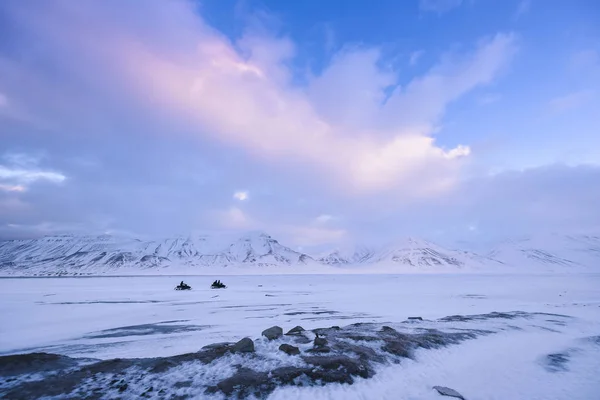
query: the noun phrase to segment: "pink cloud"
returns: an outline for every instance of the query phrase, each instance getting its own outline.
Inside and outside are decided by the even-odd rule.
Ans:
[[[305,89],[292,86],[286,79],[287,73],[280,60],[289,54],[287,46],[280,57],[273,56],[266,64],[263,59],[242,58],[225,39],[217,36],[199,39],[197,57],[192,67],[174,63],[170,54],[158,54],[147,48],[129,48],[125,55],[132,80],[142,92],[163,106],[169,108],[218,140],[243,148],[258,157],[279,161],[294,159],[311,164],[328,176],[354,190],[378,190],[409,184],[417,191],[426,192],[444,186],[430,173],[431,180],[414,180],[425,169],[436,168],[444,180],[451,180],[447,173],[458,168],[458,159],[469,154],[469,147],[460,145],[448,150],[437,147],[432,136],[434,126],[447,104],[478,85],[490,82],[513,52],[513,37],[508,35],[499,35],[479,46],[474,53],[456,66],[442,65],[428,75],[412,82],[404,91],[399,90],[383,105],[383,87],[394,82],[392,75],[376,68],[378,57],[372,52],[351,54],[330,69],[340,68],[346,75],[326,71]],[[273,49],[277,55],[277,44]]]
[[[289,39],[249,33],[235,43],[205,24],[189,1],[147,2],[142,9],[121,4],[117,8],[102,2],[59,2],[42,9],[31,21],[39,23],[47,38],[99,63],[100,69],[114,75],[116,84],[140,102],[168,114],[178,123],[184,123],[201,135],[244,150],[254,157],[273,164],[301,163],[341,189],[352,192],[377,192],[394,188],[409,189],[411,194],[426,195],[451,187],[459,176],[462,159],[470,154],[468,145],[457,143],[453,148],[443,148],[436,144],[433,134],[447,105],[474,88],[494,80],[513,55],[516,47],[514,35],[500,34],[482,41],[466,54],[448,54],[425,75],[415,79],[404,87],[397,86],[388,97],[384,91],[398,83],[398,72],[379,68],[380,55],[377,49],[343,49],[320,76],[310,77],[308,87],[293,84],[292,73],[287,64],[295,55],[294,43]]]

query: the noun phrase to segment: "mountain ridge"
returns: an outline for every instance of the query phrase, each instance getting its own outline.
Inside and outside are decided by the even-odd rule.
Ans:
[[[424,239],[409,237],[377,246],[357,246],[350,249],[335,249],[319,257],[291,249],[264,232],[254,231],[243,234],[227,234],[213,235],[205,234],[181,235],[168,238],[149,240],[127,236],[101,235],[58,235],[32,239],[0,240],[0,274],[47,275],[59,274],[68,275],[76,274],[89,275],[113,273],[126,269],[143,271],[164,270],[174,267],[192,268],[201,273],[212,267],[267,267],[292,268],[310,265],[343,269],[355,267],[373,268],[382,266],[389,268],[390,272],[477,271],[512,270],[531,268],[551,270],[570,270],[574,268],[590,268],[600,265],[600,235],[546,235],[542,237],[521,237],[502,242],[485,252],[475,252],[444,247]]]

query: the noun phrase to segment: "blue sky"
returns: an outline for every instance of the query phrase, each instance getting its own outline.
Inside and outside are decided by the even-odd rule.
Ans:
[[[8,0],[0,4],[0,237],[9,238],[70,232],[87,233],[109,232],[159,237],[198,231],[264,230],[295,247],[306,248],[391,239],[409,234],[444,242],[487,239],[542,232],[597,232],[600,227],[600,30],[600,7],[594,0],[511,0],[317,1],[285,2],[271,0],[137,1],[36,1]]]

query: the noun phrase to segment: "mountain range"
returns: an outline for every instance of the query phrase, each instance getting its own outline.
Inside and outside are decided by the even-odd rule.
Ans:
[[[469,270],[481,271],[524,270],[550,270],[559,271],[577,268],[592,269],[600,265],[600,236],[588,235],[547,235],[543,237],[525,237],[502,242],[485,251],[477,253],[447,248],[422,239],[408,238],[383,245],[370,247],[361,246],[348,250],[334,250],[322,256],[312,256],[286,247],[264,232],[252,232],[241,235],[194,235],[156,240],[146,240],[108,235],[92,236],[60,235],[26,240],[0,240],[0,275],[89,275],[117,273],[121,271],[166,271],[184,268],[202,273],[210,271],[209,267],[293,267],[302,269],[306,266],[343,269],[347,268],[386,269],[392,272],[446,271]]]

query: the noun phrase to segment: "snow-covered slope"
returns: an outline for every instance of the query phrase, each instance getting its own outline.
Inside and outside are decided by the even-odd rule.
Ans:
[[[530,236],[506,241],[496,246],[487,253],[488,257],[500,260],[509,265],[521,267],[537,267],[553,269],[584,267],[592,268],[600,266],[600,235],[574,235],[549,234],[545,235]]]
[[[503,242],[490,250],[477,253],[446,248],[428,241],[414,238],[399,240],[383,246],[357,247],[336,250],[320,257],[313,257],[286,247],[265,233],[253,232],[243,235],[195,235],[157,240],[144,240],[106,235],[96,236],[54,236],[30,240],[12,240],[0,242],[0,275],[58,275],[119,273],[127,271],[148,271],[161,270],[165,272],[206,273],[211,271],[206,267],[242,267],[241,272],[248,271],[247,267],[300,267],[300,269],[286,268],[285,271],[308,271],[307,263],[314,272],[347,272],[351,269],[356,272],[432,272],[487,271],[493,272],[570,271],[574,269],[594,271],[600,266],[600,236],[588,235],[548,235],[522,238]]]
[[[286,247],[266,234],[253,232],[242,236],[199,236],[179,237],[156,241],[150,241],[106,235],[96,236],[54,236],[28,240],[12,240],[0,242],[0,271],[17,270],[23,273],[99,273],[126,268],[136,268],[140,269],[175,266],[196,266],[200,267],[245,265],[266,266],[303,264],[313,260],[308,256]]]
[[[330,265],[349,265],[362,264],[385,265],[392,268],[403,266],[416,271],[421,270],[444,270],[451,271],[465,267],[474,269],[478,269],[487,265],[491,267],[501,265],[498,261],[481,256],[465,251],[448,249],[428,241],[415,238],[407,238],[376,248],[359,247],[352,251],[342,251],[338,250],[318,259],[322,263]]]
[[[405,265],[421,267],[428,267],[445,265],[449,266],[462,267],[466,263],[458,252],[447,250],[428,241],[411,238],[406,239],[386,246],[374,254],[369,261],[379,263],[383,262],[390,263],[397,263]]]
[[[336,249],[323,255],[316,257],[317,261],[326,265],[337,266],[348,265],[367,264],[376,251],[374,246],[370,247],[364,246],[347,246],[345,247]]]

